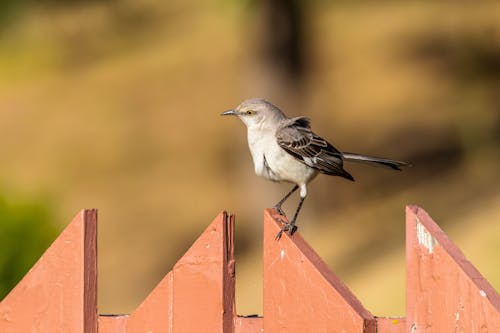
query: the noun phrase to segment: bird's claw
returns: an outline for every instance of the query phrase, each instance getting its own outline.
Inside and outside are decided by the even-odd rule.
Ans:
[[[281,209],[281,205],[275,205],[273,208],[276,210],[279,215],[287,217],[286,216],[286,215],[282,208]]]
[[[276,241],[279,241],[282,236],[283,233],[286,232],[291,236],[296,232],[297,228],[296,226],[290,223],[284,223],[283,221],[279,221],[283,223],[283,225],[281,229],[278,233],[275,238]]]

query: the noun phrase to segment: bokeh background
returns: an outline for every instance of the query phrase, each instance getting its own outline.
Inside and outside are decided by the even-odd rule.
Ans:
[[[243,125],[235,119],[220,118],[220,113],[251,97],[265,97],[284,109],[289,116],[304,115],[313,118],[313,129],[343,150],[412,161],[414,167],[400,173],[358,165],[346,165],[356,182],[321,175],[312,184],[298,223],[301,233],[370,310],[377,315],[404,315],[404,205],[415,203],[426,209],[498,291],[500,287],[500,3],[496,1],[417,1],[169,0],[93,0],[9,0],[0,2],[0,298],[5,295],[81,208],[99,208],[99,308],[101,313],[128,313],[134,310],[209,223],[223,209],[237,213],[237,310],[239,314],[262,313],[262,209],[273,205],[292,186],[267,182],[254,175]],[[284,208],[291,213],[298,197],[293,197]]]

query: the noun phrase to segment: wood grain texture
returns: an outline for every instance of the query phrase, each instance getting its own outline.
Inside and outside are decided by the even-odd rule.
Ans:
[[[97,308],[97,209],[83,210],[84,226],[84,240],[83,263],[84,285],[84,293],[83,297],[84,303],[84,332],[89,333],[98,333],[98,325],[97,321],[98,317]]]

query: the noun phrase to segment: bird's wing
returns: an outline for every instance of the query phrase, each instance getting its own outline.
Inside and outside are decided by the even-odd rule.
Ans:
[[[342,153],[325,140],[311,131],[309,119],[304,117],[298,117],[285,120],[278,129],[276,135],[279,146],[303,163],[325,174],[341,176],[348,179],[353,180],[353,177],[343,169]]]

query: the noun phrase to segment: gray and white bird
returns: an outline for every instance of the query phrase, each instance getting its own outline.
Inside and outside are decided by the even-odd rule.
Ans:
[[[221,115],[230,115],[238,117],[246,126],[248,143],[252,157],[256,174],[272,181],[293,183],[295,185],[274,207],[280,215],[285,215],[281,207],[291,194],[300,188],[300,199],[294,215],[290,223],[283,223],[283,227],[276,237],[278,240],[286,230],[291,236],[296,230],[296,220],[303,203],[307,195],[307,184],[320,173],[335,176],[339,176],[354,181],[353,177],[343,169],[343,161],[361,162],[397,170],[409,165],[405,162],[339,151],[324,139],[313,132],[310,127],[310,120],[305,117],[288,118],[278,107],[266,100],[258,98],[246,100],[234,109],[222,113]]]

